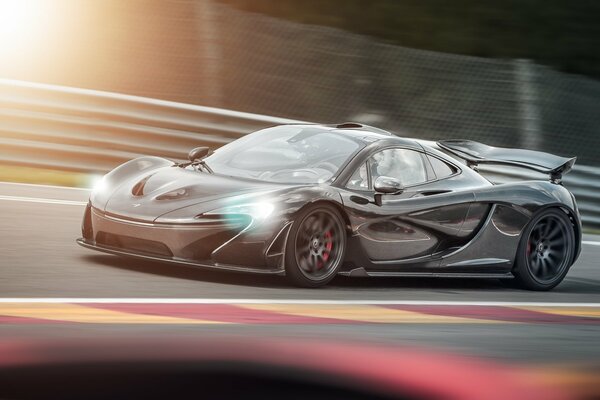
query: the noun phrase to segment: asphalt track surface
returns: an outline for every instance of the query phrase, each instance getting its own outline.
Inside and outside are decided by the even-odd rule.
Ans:
[[[531,320],[508,317],[494,323],[470,320],[466,323],[448,323],[442,320],[391,320],[386,323],[282,323],[266,324],[238,323],[229,324],[107,323],[72,324],[68,322],[51,324],[19,323],[17,319],[0,321],[0,338],[91,338],[101,335],[119,335],[124,337],[165,336],[197,337],[203,335],[251,335],[290,338],[343,339],[432,348],[485,357],[503,362],[538,365],[585,365],[587,370],[598,371],[600,354],[600,236],[585,235],[582,254],[562,284],[550,292],[533,292],[505,287],[495,279],[358,278],[338,277],[327,287],[319,289],[300,289],[289,286],[283,277],[252,275],[208,270],[127,259],[96,253],[78,246],[74,240],[80,236],[81,217],[89,194],[88,190],[16,184],[0,183],[0,299],[6,303],[15,298],[22,301],[61,298],[63,303],[77,303],[77,299],[104,299],[109,303],[123,303],[132,298],[147,303],[169,299],[203,299],[209,302],[238,304],[254,300],[265,304],[292,303],[312,303],[313,310],[329,306],[321,303],[333,302],[374,307],[373,302],[422,306],[429,305],[448,307],[443,313],[461,315],[468,308],[489,306],[491,302],[498,306],[530,307],[534,305],[560,314],[561,309],[574,318],[589,316],[586,320]],[[359,322],[369,311],[361,311]]]

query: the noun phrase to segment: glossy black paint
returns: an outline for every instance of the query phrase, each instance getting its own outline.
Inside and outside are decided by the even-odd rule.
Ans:
[[[340,274],[405,275],[510,276],[522,231],[535,214],[548,207],[556,207],[565,211],[570,217],[576,233],[578,255],[581,238],[581,225],[574,197],[562,185],[541,181],[523,182],[494,186],[476,172],[459,162],[433,143],[397,137],[375,128],[346,126],[340,129],[364,140],[364,147],[341,167],[337,174],[327,182],[311,185],[270,183],[201,172],[190,166],[183,168],[168,160],[155,157],[143,157],[120,166],[105,177],[105,188],[92,194],[84,219],[80,244],[98,250],[200,266],[268,273],[283,273],[287,236],[298,212],[316,202],[326,202],[335,206],[347,225],[348,243],[346,255]],[[347,183],[356,170],[378,151],[395,148],[410,149],[427,156],[435,157],[452,166],[453,174],[439,180],[428,171],[428,182],[405,187],[398,194],[381,194],[381,206],[375,203],[375,191],[367,189],[355,190],[347,188]],[[266,218],[247,212],[223,212],[236,206],[266,208],[271,211]]]

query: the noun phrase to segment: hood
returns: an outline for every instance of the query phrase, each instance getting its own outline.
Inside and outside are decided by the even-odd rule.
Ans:
[[[169,166],[149,171],[126,180],[115,189],[106,204],[104,211],[113,214],[127,218],[151,222],[160,216],[178,209],[206,202],[206,212],[219,207],[221,199],[254,192],[262,192],[282,188],[282,185],[265,182],[257,182],[238,178],[214,175],[183,168]]]

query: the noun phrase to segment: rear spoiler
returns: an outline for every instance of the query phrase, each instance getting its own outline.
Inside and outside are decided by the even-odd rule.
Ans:
[[[476,169],[477,165],[482,164],[499,164],[526,168],[535,171],[550,175],[550,178],[553,183],[560,183],[563,175],[568,173],[572,169],[577,157],[569,158],[562,157],[546,153],[537,151],[496,147],[489,146],[475,141],[467,140],[442,140],[437,142],[437,145],[443,149],[465,160],[468,166]]]

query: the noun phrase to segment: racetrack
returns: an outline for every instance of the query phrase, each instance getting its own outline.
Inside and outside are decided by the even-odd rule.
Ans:
[[[0,320],[0,337],[86,337],[109,333],[135,337],[156,334],[182,335],[217,334],[349,339],[432,347],[503,360],[537,364],[574,362],[580,365],[599,367],[600,348],[600,237],[585,235],[582,255],[561,285],[549,292],[533,292],[507,288],[495,280],[399,278],[358,278],[338,277],[327,287],[319,289],[300,289],[289,286],[283,277],[221,272],[128,259],[96,253],[78,246],[74,240],[80,236],[81,217],[89,194],[88,190],[3,183],[0,187],[0,298],[0,316],[11,306],[12,319]],[[122,306],[131,298],[151,305],[165,299],[195,299],[200,302],[219,303],[201,311],[214,315],[223,303],[234,305],[221,318],[234,318],[232,323],[188,324],[183,319],[176,324],[159,321],[134,321],[145,310]],[[71,305],[56,309],[41,299],[43,306],[27,303],[28,299],[67,298],[62,304],[105,300],[114,311],[130,313],[132,320],[96,319],[79,321],[69,313]],[[265,306],[278,306],[277,314],[287,317],[264,324]],[[9,304],[12,298],[24,299],[25,307]],[[301,321],[284,319],[291,315],[314,318]],[[93,312],[82,303],[72,308]],[[26,324],[18,316],[35,317]],[[389,307],[402,311],[390,316]],[[43,324],[46,319],[65,323]],[[175,308],[164,311],[170,319]],[[481,316],[479,311],[483,306],[488,314]],[[545,317],[530,312],[533,307]],[[413,318],[414,312],[427,317]],[[456,319],[440,319],[439,314]],[[382,315],[383,320],[374,319],[373,315]],[[309,307],[298,311],[299,304]],[[429,307],[443,307],[434,311]],[[383,315],[382,307],[388,307]]]

